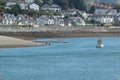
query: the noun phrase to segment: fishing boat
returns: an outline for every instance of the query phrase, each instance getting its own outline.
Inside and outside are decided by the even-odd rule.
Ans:
[[[103,43],[101,39],[98,39],[97,42],[96,48],[103,48],[104,47]]]

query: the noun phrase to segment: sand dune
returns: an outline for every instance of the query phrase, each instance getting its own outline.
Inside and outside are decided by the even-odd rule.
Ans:
[[[32,42],[32,41],[25,40],[21,39],[15,38],[4,36],[0,36],[0,48],[6,48],[19,47],[23,47],[36,46],[40,46],[44,45],[44,44]]]

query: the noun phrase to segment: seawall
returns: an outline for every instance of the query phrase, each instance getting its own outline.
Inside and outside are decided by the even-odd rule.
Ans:
[[[15,28],[9,27],[5,27],[7,28],[0,27],[0,35],[10,36],[15,37],[27,39],[42,38],[72,38],[76,37],[74,38],[79,37],[120,37],[120,29],[111,29],[103,27],[44,27],[32,28],[24,27],[26,28],[22,27]]]

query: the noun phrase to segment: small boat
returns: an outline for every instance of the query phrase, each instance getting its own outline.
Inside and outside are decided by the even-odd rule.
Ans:
[[[62,39],[58,39],[58,43],[63,43],[63,40]]]
[[[52,42],[48,41],[44,43],[48,46],[52,45],[51,44],[51,43]]]
[[[100,38],[97,42],[96,48],[103,48],[104,47],[103,43],[101,39]]]

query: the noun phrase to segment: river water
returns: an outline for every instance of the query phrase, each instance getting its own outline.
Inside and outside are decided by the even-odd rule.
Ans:
[[[0,49],[0,80],[118,80],[119,77],[120,79],[120,38],[103,38],[103,42],[105,46],[104,48],[99,49],[95,47],[96,45],[97,38],[64,38],[63,40],[67,42],[68,43],[52,43],[52,45],[51,46],[37,47],[17,48],[4,48]],[[49,39],[52,40],[58,40],[56,39]]]

